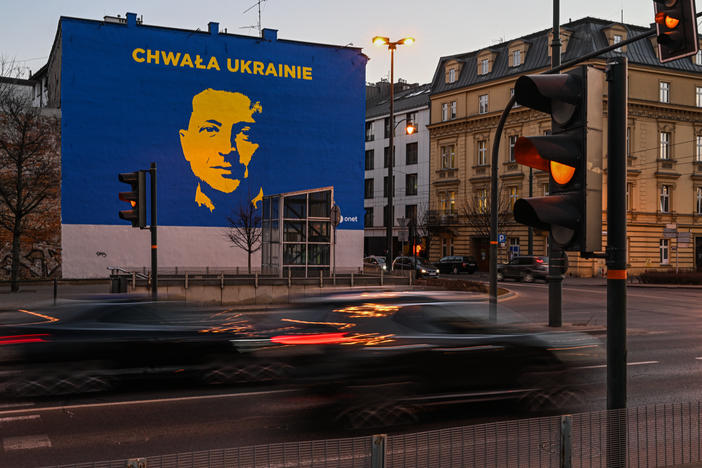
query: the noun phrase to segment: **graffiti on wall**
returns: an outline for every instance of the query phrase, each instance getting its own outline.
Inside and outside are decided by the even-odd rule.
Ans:
[[[27,248],[23,249],[20,255],[20,278],[31,278],[36,279],[60,277],[61,271],[61,262],[60,249],[57,244],[40,243],[36,243]],[[11,243],[6,243],[0,247],[0,276],[3,279],[9,279],[11,268]]]

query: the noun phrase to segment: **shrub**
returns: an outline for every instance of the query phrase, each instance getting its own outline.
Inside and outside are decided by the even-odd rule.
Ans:
[[[691,270],[680,270],[677,272],[673,270],[666,271],[654,270],[647,270],[639,276],[641,283],[654,284],[693,284],[702,285],[702,272],[698,272]]]

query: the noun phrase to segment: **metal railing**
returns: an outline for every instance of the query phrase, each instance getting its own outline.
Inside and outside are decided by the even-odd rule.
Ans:
[[[517,420],[387,436],[383,434],[343,439],[283,443],[156,456],[134,459],[64,465],[60,468],[106,468],[129,467],[152,468],[337,467],[435,468],[452,467],[500,468],[527,467],[558,467],[591,468],[612,466],[612,457],[617,456],[621,466],[640,468],[683,465],[702,461],[702,408],[699,401],[606,411]],[[622,438],[610,443],[608,437],[613,426],[622,429]]]

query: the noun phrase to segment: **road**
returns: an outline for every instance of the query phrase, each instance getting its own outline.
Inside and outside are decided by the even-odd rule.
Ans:
[[[334,438],[379,432],[371,429],[354,433],[341,432],[323,424],[313,413],[315,402],[291,389],[257,387],[234,389],[214,388],[138,389],[131,393],[66,399],[31,400],[0,402],[0,466],[26,467],[135,457],[282,442]],[[702,310],[700,289],[628,288],[628,406],[699,400],[702,389],[702,325],[699,320]],[[570,281],[563,288],[564,323],[570,330],[588,327],[605,338],[603,329],[606,322],[606,288],[591,282]],[[502,300],[500,306],[515,310],[534,323],[547,324],[547,286],[543,284],[524,284],[507,282],[500,285],[513,291]],[[389,433],[421,431],[517,417],[504,411],[498,413],[487,407],[478,414],[454,415],[449,419],[436,418],[411,427],[382,429]],[[601,390],[590,402],[590,409],[597,410],[606,408],[604,362],[592,381]]]

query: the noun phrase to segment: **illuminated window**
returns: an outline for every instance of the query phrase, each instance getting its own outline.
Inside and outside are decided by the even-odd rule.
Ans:
[[[663,213],[668,213],[670,210],[670,205],[671,185],[661,185],[660,189],[659,204],[659,211]]]
[[[509,196],[510,210],[514,210],[514,206],[518,198],[519,198],[518,189],[516,186],[513,186],[509,187]]]
[[[487,165],[487,141],[483,140],[479,140],[481,141],[478,141],[478,158],[477,163],[479,166],[483,166]]]
[[[488,211],[488,197],[486,188],[480,188],[477,193],[477,208],[480,213],[484,213]]]
[[[447,196],[448,194],[448,209],[449,213],[455,213],[456,211],[456,195],[455,191],[448,191]]]
[[[661,81],[659,84],[659,101],[663,103],[668,103],[670,102],[669,98],[671,97],[669,96],[670,90],[670,83]]]
[[[659,158],[665,160],[669,160],[671,157],[670,152],[670,148],[671,132],[660,132],[660,149]]]
[[[487,94],[485,95],[480,95],[479,98],[479,114],[484,114],[488,112],[488,96]]]
[[[660,239],[659,249],[660,257],[660,263],[661,265],[665,265],[669,264],[669,239]]]

